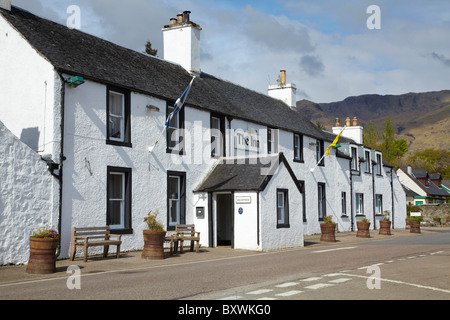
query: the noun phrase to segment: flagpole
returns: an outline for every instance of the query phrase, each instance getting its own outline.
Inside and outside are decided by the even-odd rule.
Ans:
[[[346,127],[344,126],[341,131],[337,136],[336,138],[331,145],[327,148],[327,152],[324,153],[322,157],[317,163],[314,168],[310,169],[310,172],[314,172],[317,167],[321,162],[324,158],[326,154],[328,157],[329,151],[329,149],[337,144],[339,138],[345,129]]]
[[[317,167],[321,162],[324,158],[325,156],[325,152],[322,157],[315,166],[315,167],[309,170],[312,172],[314,172]]]
[[[168,116],[168,117],[164,126],[159,136],[156,141],[152,147],[149,147],[149,152],[152,153],[157,144],[164,134],[168,126],[168,124],[171,120],[174,114],[175,110]],[[194,76],[191,81],[189,85],[186,89],[185,91],[180,98],[176,101],[175,105],[179,104],[180,102],[181,106],[178,108],[180,109],[183,107],[184,103],[187,98],[187,96],[189,93],[194,80],[195,80],[196,77]],[[181,98],[184,98],[182,102],[181,103]]]

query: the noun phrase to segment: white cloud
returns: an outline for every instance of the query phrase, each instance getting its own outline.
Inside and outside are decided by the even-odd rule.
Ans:
[[[281,69],[287,69],[288,81],[297,84],[299,99],[307,98],[316,102],[327,102],[340,100],[349,96],[369,93],[392,94],[448,89],[449,78],[448,67],[450,56],[450,45],[447,38],[450,33],[450,2],[435,0],[424,1],[416,0],[376,0],[381,9],[381,30],[368,30],[366,26],[367,8],[374,1],[364,0],[349,0],[343,1],[325,0],[307,1],[281,0],[252,2],[253,7],[243,1],[235,2],[179,0],[45,0],[45,7],[42,0],[13,0],[13,4],[17,4],[39,15],[64,23],[65,11],[70,4],[80,5],[82,12],[82,30],[141,52],[148,39],[163,56],[162,27],[179,12],[191,10],[191,19],[202,26],[202,71],[266,94],[268,83],[274,84]]]

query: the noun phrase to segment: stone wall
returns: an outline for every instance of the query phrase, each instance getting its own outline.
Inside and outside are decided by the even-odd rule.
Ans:
[[[422,211],[423,220],[424,224],[433,225],[439,225],[439,222],[435,221],[434,218],[437,217],[441,219],[440,225],[450,225],[450,204],[442,204],[438,205],[420,205],[420,207]]]

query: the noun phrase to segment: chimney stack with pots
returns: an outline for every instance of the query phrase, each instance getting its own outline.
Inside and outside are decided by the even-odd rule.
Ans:
[[[353,120],[349,117],[347,117],[345,123],[345,129],[342,134],[343,137],[346,137],[352,139],[356,143],[362,145],[363,143],[363,128],[362,126],[358,126],[358,121],[357,117],[354,117]],[[333,133],[337,135],[338,134],[342,131],[343,127],[341,127],[339,118],[336,118],[335,128],[334,126],[332,129]]]
[[[192,74],[196,75],[200,75],[201,71],[200,62],[200,37],[201,27],[197,24],[191,21],[190,17],[191,11],[184,11],[183,13],[179,13],[176,18],[170,18],[170,24],[163,27],[164,49],[164,59],[181,65],[185,69]]]
[[[270,85],[268,89],[268,95],[273,98],[278,99],[282,101],[286,104],[292,109],[296,110],[296,85],[291,83],[287,83],[286,78],[286,70],[281,70],[279,78],[277,85]]]

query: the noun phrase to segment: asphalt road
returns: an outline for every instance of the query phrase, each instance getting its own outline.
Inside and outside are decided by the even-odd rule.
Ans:
[[[450,300],[450,229],[442,229],[442,231],[420,236],[379,241],[355,243],[344,243],[332,246],[308,247],[265,253],[246,254],[216,259],[193,261],[187,263],[155,265],[124,270],[113,270],[106,272],[95,270],[84,272],[79,280],[79,289],[68,290],[68,276],[0,284],[0,300],[25,300],[29,299],[52,300],[169,300],[174,299],[201,300],[234,299],[244,301],[261,299],[296,300],[313,300],[317,299],[346,300],[371,299],[427,299]]]

